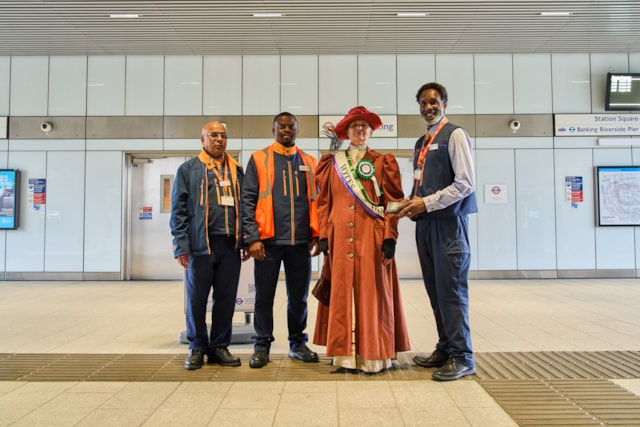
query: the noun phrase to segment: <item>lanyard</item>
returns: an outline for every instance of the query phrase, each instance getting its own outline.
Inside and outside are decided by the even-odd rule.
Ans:
[[[215,185],[217,196],[217,200],[219,205],[221,203],[220,194],[219,187],[220,189],[220,184],[223,180],[223,179],[219,172],[217,167],[213,166],[215,167],[211,168],[217,179],[217,185]],[[224,181],[228,183],[228,169],[226,163],[227,162],[223,160],[222,167],[224,171]],[[224,195],[228,195],[227,194],[224,188],[223,187],[223,191]]]
[[[414,179],[417,184],[421,185],[423,180],[424,173],[425,159],[430,147],[432,142],[434,141],[438,134],[444,126],[444,125],[448,123],[448,119],[445,117],[440,123],[435,132],[431,135],[427,132],[424,139],[420,152],[418,159],[416,170],[420,168],[420,177],[419,181],[414,175]],[[416,193],[418,185],[414,185]],[[427,143],[426,148],[425,143]]]
[[[438,127],[435,132],[431,135],[427,132],[424,139],[420,152],[418,159],[417,167],[423,168],[425,158],[431,144],[445,124],[448,123],[448,119],[445,117],[440,123]],[[425,148],[425,142],[426,144],[428,140],[428,144]]]

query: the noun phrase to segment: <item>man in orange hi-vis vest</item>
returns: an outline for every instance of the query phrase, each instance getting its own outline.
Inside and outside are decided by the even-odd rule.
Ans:
[[[289,357],[307,362],[319,362],[318,355],[307,347],[308,336],[305,332],[307,324],[307,300],[311,275],[311,256],[318,255],[318,224],[315,177],[316,159],[298,148],[295,143],[298,132],[297,118],[292,114],[283,111],[274,118],[272,131],[275,141],[265,149],[254,152],[248,163],[241,193],[244,241],[249,254],[255,259],[254,275],[256,288],[254,322],[256,332],[254,350],[249,362],[250,368],[261,368],[269,362],[269,353],[273,335],[273,303],[281,265],[284,262],[285,279],[288,297],[287,314],[289,349]]]

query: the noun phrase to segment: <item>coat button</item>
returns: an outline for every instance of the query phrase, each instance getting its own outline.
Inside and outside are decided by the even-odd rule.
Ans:
[[[355,206],[354,205],[350,205],[349,208],[350,210],[354,210],[355,208]]]
[[[348,256],[351,258],[353,258],[353,253],[349,253]]]
[[[350,237],[349,240],[350,244],[351,243],[354,241],[353,237]]]
[[[349,222],[349,227],[353,228],[354,227],[354,223],[353,222]]]

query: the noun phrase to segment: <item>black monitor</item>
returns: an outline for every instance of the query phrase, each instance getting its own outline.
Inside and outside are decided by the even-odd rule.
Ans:
[[[608,73],[606,90],[605,107],[605,111],[640,111],[640,73]]]

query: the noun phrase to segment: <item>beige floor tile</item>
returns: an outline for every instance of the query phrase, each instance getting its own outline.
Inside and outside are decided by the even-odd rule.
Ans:
[[[3,427],[8,426],[30,413],[33,409],[21,407],[0,407],[0,426]]]
[[[338,393],[337,393],[339,409],[348,408],[368,408],[383,409],[394,408],[396,405],[393,394],[388,382],[384,381],[380,382],[366,381],[360,382],[341,382],[337,384]]]
[[[186,382],[180,383],[175,393],[226,393],[229,391],[233,384],[232,382],[219,382]]]
[[[268,427],[273,425],[276,411],[276,406],[264,409],[248,408],[230,408],[232,409],[222,408],[218,409],[207,426],[211,427]]]
[[[139,426],[143,425],[153,412],[152,409],[117,408],[99,408],[78,423],[75,427],[112,427],[127,426],[125,427]]]
[[[501,408],[496,404],[492,407],[463,407],[461,410],[471,426],[484,427],[516,427],[519,425]]]
[[[178,383],[159,383],[129,383],[121,390],[114,395],[102,405],[102,409],[111,409],[115,408],[126,409],[150,409],[155,410],[171,394],[177,389]]]
[[[74,393],[78,392],[83,393],[107,393],[114,394],[120,391],[127,386],[128,382],[105,382],[83,381],[85,382],[76,383],[66,391],[69,393]]]
[[[285,382],[283,392],[299,392],[322,393],[337,393],[337,382],[333,381],[289,381]]]
[[[277,408],[279,403],[284,385],[284,382],[272,382],[266,383],[250,382],[244,383],[235,383],[227,393],[224,399],[220,405],[220,409],[236,409],[251,408],[260,409]]]
[[[283,392],[281,396],[278,408],[281,409],[305,409],[310,411],[326,409],[335,412],[338,404],[336,393],[302,392]]]
[[[430,407],[425,409],[415,408],[408,408],[400,407],[399,409],[405,426],[431,426],[454,427],[462,427],[471,425],[460,409],[456,407],[452,408],[438,408]]]
[[[338,426],[338,413],[335,403],[333,406],[321,407],[323,406],[311,407],[304,405],[297,407],[291,406],[283,408],[282,405],[278,408],[273,425],[275,427],[297,427],[301,426],[308,427],[323,427]]]
[[[0,381],[0,396],[3,394],[13,391],[25,385],[26,384],[25,382],[11,381]]]
[[[151,415],[145,424],[151,426],[165,426],[172,427],[181,425],[190,426],[206,426],[209,422],[225,395],[224,393],[174,393]]]
[[[407,391],[394,391],[395,400],[398,406],[402,408],[414,408],[427,410],[433,407],[452,408],[456,408],[457,406],[453,398],[445,390],[435,391],[423,391],[409,390]]]
[[[462,380],[444,383],[444,388],[458,407],[463,408],[490,408],[498,406],[493,398],[484,390],[480,384],[475,381],[468,378]]]
[[[32,410],[40,407],[61,394],[74,385],[74,383],[59,382],[53,383],[48,383],[30,382],[19,388],[7,393],[0,397],[0,408],[22,408]]]
[[[381,409],[375,408],[349,407],[344,408],[342,406],[339,411],[338,418],[340,426],[377,427],[383,426],[388,427],[405,425],[400,412],[397,408],[393,407]]]
[[[109,395],[104,393],[63,393],[16,421],[15,426],[73,426],[85,418],[101,405],[105,400],[109,398]]]

